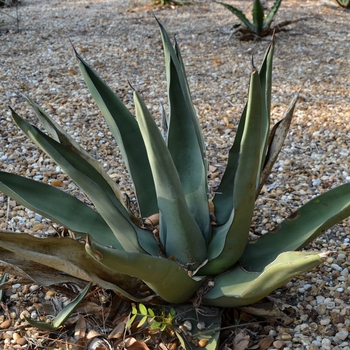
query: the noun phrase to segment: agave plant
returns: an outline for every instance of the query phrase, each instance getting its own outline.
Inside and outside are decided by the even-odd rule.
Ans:
[[[346,8],[350,8],[350,0],[337,0],[338,4],[343,7]]]
[[[313,199],[298,210],[273,231],[254,241],[248,240],[256,199],[276,160],[288,131],[296,101],[296,96],[282,119],[270,130],[272,67],[274,43],[269,44],[260,69],[252,68],[247,104],[243,111],[234,142],[229,152],[228,164],[214,198],[208,198],[207,165],[204,140],[191,98],[183,61],[178,44],[173,45],[163,26],[159,24],[164,48],[168,93],[169,115],[163,112],[165,139],[138,92],[133,91],[136,119],[107,85],[76,51],[76,56],[85,81],[114,136],[133,182],[139,210],[134,212],[124,200],[117,185],[105,172],[100,164],[74,141],[39,105],[27,98],[46,133],[28,122],[12,110],[13,119],[20,129],[60,166],[93,203],[92,207],[56,187],[14,174],[0,171],[0,190],[21,204],[70,230],[72,236],[57,238],[38,238],[26,233],[0,232],[0,252],[2,269],[46,285],[69,281],[91,281],[130,300],[143,303],[169,303],[181,305],[190,301],[195,309],[204,305],[218,307],[238,307],[256,302],[294,277],[313,268],[322,262],[327,253],[299,251],[329,227],[350,215],[350,184],[346,184]],[[211,328],[220,325],[220,311],[210,317]],[[217,331],[208,343],[207,348],[215,348],[218,336]],[[56,269],[70,275],[56,274]]]

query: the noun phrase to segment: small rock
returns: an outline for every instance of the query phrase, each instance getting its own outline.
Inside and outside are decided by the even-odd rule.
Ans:
[[[10,300],[15,301],[19,299],[18,293],[14,293],[16,294],[12,294],[10,297]]]
[[[325,350],[331,350],[331,341],[329,339],[325,338],[322,341],[322,349]]]
[[[342,271],[342,268],[337,264],[333,263],[332,265],[331,263],[331,268],[338,271]]]
[[[317,305],[318,304],[323,304],[325,299],[326,298],[321,295],[318,295],[316,298]]]
[[[277,349],[282,349],[284,345],[284,342],[279,340],[277,340],[273,342],[273,346]]]
[[[343,328],[343,329],[339,331],[339,332],[335,334],[334,339],[333,337],[334,342],[339,343],[340,343],[347,338],[349,333],[347,329]]]
[[[18,345],[25,346],[23,345],[27,344],[27,339],[23,337],[19,338],[18,338],[16,342]]]
[[[3,321],[0,325],[1,330],[2,329],[6,329],[10,327],[12,323],[11,320],[7,320]]]
[[[317,345],[313,344],[311,344],[309,348],[309,350],[319,350],[319,347]]]

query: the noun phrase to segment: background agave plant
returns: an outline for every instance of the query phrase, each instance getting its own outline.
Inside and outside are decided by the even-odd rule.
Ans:
[[[238,17],[245,27],[245,29],[240,31],[244,34],[253,34],[257,35],[261,37],[271,34],[271,25],[274,18],[283,0],[276,0],[271,8],[265,17],[264,8],[260,0],[254,0],[252,12],[252,22],[248,19],[242,11],[236,8],[229,4],[223,2],[217,1],[213,1],[222,5]]]
[[[343,7],[346,8],[350,8],[350,0],[337,0],[338,4]]]
[[[85,82],[113,133],[133,182],[140,212],[134,212],[123,199],[118,187],[105,172],[100,164],[83,149],[35,102],[27,99],[47,133],[43,132],[12,111],[13,120],[25,134],[58,163],[93,203],[93,208],[58,188],[13,174],[0,171],[0,190],[23,205],[69,229],[73,237],[40,239],[24,233],[0,232],[1,268],[41,284],[47,285],[70,281],[80,284],[82,280],[94,282],[104,288],[113,290],[127,299],[143,303],[166,303],[181,304],[191,301],[191,309],[205,306],[236,307],[256,302],[292,278],[318,265],[327,253],[299,251],[330,226],[350,215],[350,184],[346,184],[315,198],[295,212],[277,228],[256,241],[249,241],[249,232],[256,198],[266,180],[286,137],[296,102],[294,98],[283,119],[270,130],[273,42],[268,48],[259,71],[254,66],[251,74],[248,100],[242,115],[223,178],[214,198],[208,198],[207,169],[204,140],[191,98],[184,67],[178,44],[173,46],[164,28],[160,23],[165,56],[168,89],[169,115],[162,111],[166,141],[140,96],[135,90],[134,97],[136,119],[108,86],[86,62],[76,53]],[[220,324],[220,312],[210,312],[210,322],[212,329]],[[207,348],[216,348],[218,331],[207,344]],[[63,271],[71,276],[56,274],[55,270]],[[195,313],[192,318],[204,316]]]

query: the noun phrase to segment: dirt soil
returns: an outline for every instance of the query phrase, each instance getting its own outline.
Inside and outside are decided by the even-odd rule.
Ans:
[[[72,51],[71,42],[89,64],[93,66],[129,107],[133,111],[132,92],[129,82],[139,91],[156,118],[160,117],[160,101],[167,108],[164,62],[156,16],[177,40],[181,49],[194,102],[203,130],[208,149],[208,160],[212,170],[210,184],[213,189],[219,182],[246,98],[252,59],[259,66],[270,39],[241,41],[235,30],[239,20],[220,5],[209,1],[195,1],[193,5],[161,7],[143,1],[101,0],[23,0],[19,6],[19,32],[16,25],[0,12],[0,169],[47,182],[75,194],[81,199],[86,199],[56,165],[23,136],[12,123],[8,106],[14,108],[17,113],[34,122],[33,114],[21,94],[26,94],[42,106],[88,150],[96,156],[127,193],[129,182],[111,134],[91,98],[80,74]],[[350,95],[350,11],[342,8],[334,0],[284,0],[273,25],[289,20],[296,21],[276,35],[273,86],[272,125],[280,119],[294,95],[300,91],[300,96],[286,144],[258,201],[252,228],[255,232],[266,233],[301,205],[320,193],[350,181]],[[239,321],[250,324],[224,332],[223,349],[350,349],[349,333],[350,329],[349,224],[347,219],[319,237],[308,249],[334,251],[322,266],[292,281],[274,293],[270,298],[283,314],[278,316],[275,308],[270,314],[271,318],[266,319],[267,306],[243,311],[229,310],[225,316],[228,323]],[[65,330],[55,336],[23,328],[23,312],[34,318],[55,313],[52,305],[72,296],[34,286],[16,284],[14,279],[14,287],[6,291],[6,301],[0,314],[0,347],[33,349],[53,346],[68,349],[68,343],[76,342],[81,338]],[[58,228],[47,220],[24,208],[0,193],[0,229],[33,232],[38,235],[57,234]],[[89,309],[98,338],[105,340],[117,324],[99,324],[99,318],[112,294],[97,289],[92,293],[99,312]],[[252,1],[227,0],[231,4],[250,14]],[[110,337],[100,348],[122,348],[117,337]],[[160,348],[172,347],[168,340],[159,340]],[[84,327],[75,319],[71,327],[80,330]],[[15,8],[0,9],[15,16]],[[248,316],[263,309],[263,316]],[[272,6],[271,0],[265,3]]]

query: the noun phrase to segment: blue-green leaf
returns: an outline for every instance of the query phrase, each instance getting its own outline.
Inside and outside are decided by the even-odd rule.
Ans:
[[[101,175],[92,165],[77,154],[71,151],[45,134],[13,112],[12,116],[17,125],[21,128],[24,133],[31,139],[53,159],[54,159],[67,174],[86,194],[94,204],[96,208],[111,229],[118,240],[122,247],[128,251],[143,251],[139,244],[135,228],[125,208],[119,201]],[[152,234],[145,231],[145,236],[149,235],[151,240],[153,240]],[[154,252],[157,251],[157,246],[154,240]]]
[[[192,216],[185,200],[181,182],[174,163],[158,128],[146,106],[137,92],[134,92],[135,109],[141,131],[146,147],[155,183],[159,209],[161,214],[160,223],[165,222],[166,226],[166,233],[161,229],[160,236],[163,246],[168,257],[173,256],[183,264],[187,264],[194,269],[206,259],[206,242],[196,222]]]
[[[17,175],[4,172],[0,172],[0,191],[1,191],[19,203],[53,221],[62,225],[77,234],[84,236],[88,234],[107,245],[114,245],[118,250],[122,248],[112,231],[100,214],[95,211],[76,198],[63,191],[52,186]]]
[[[244,14],[243,12],[236,8],[231,5],[221,2],[213,0],[215,2],[222,5],[226,8],[241,20],[241,21],[250,31],[254,32],[256,31],[255,27],[247,18]]]
[[[222,272],[234,265],[244,251],[248,238],[255,201],[256,185],[260,175],[260,151],[263,120],[262,95],[260,80],[258,72],[255,68],[251,76],[251,78],[246,116],[246,120],[242,136],[237,168],[233,190],[233,202],[231,205],[234,209],[231,214],[229,220],[224,224],[216,227],[212,241],[210,243],[208,250],[209,263],[199,271],[199,275],[204,274],[217,274]]]
[[[168,148],[180,178],[186,202],[191,213],[208,243],[210,239],[211,229],[208,202],[207,171],[206,164],[204,158],[205,148],[202,134],[198,119],[194,108],[192,102],[181,55],[180,50],[177,44],[174,49],[168,36],[163,26],[159,23],[161,30],[165,57],[168,91],[169,106],[170,112],[169,118],[170,120],[167,138]]]
[[[345,184],[312,199],[283,222],[277,229],[266,234],[257,240],[248,243],[240,260],[244,267],[249,270],[258,271],[276,258],[276,256],[284,251],[300,250],[316,238],[324,231],[340,221],[350,216],[350,184]]]
[[[85,81],[91,93],[109,126],[109,127],[115,138],[134,184],[141,214],[144,218],[150,216],[158,212],[154,183],[151,172],[146,150],[140,132],[139,128],[135,119],[113,91],[81,57],[76,52],[76,56],[79,62],[79,66]]]

